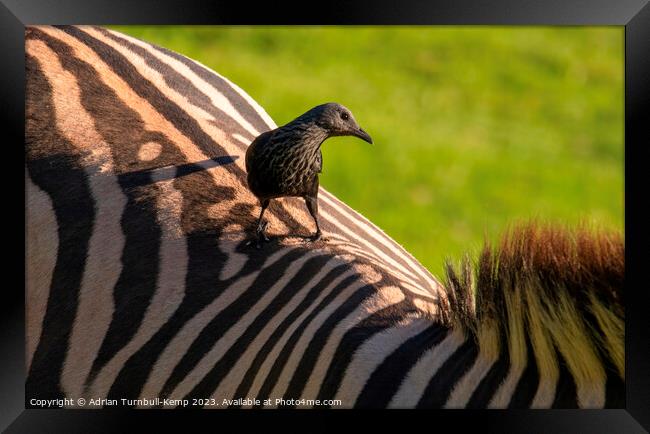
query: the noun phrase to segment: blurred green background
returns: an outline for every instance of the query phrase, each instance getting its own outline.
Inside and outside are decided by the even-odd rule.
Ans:
[[[331,138],[323,145],[324,167],[320,184],[386,231],[424,264],[434,275],[441,276],[444,260],[479,248],[485,237],[494,238],[512,221],[532,218],[573,223],[585,220],[610,229],[623,231],[624,82],[624,27],[277,27],[115,26],[117,30],[192,57],[238,84],[265,108],[279,126],[318,104],[334,100],[350,108],[362,127],[374,137],[374,146],[353,138]]]

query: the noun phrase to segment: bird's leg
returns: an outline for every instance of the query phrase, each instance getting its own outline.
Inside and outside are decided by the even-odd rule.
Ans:
[[[322,234],[320,229],[318,217],[318,203],[317,196],[305,196],[304,198],[308,209],[315,222],[316,226],[316,233],[309,238],[312,242],[320,239]]]
[[[269,205],[270,201],[271,200],[268,199],[261,201],[262,209],[258,221],[256,230],[257,240],[257,248],[260,248],[263,241],[266,242],[270,241],[268,237],[266,236],[265,231],[268,225],[268,221],[263,220],[263,216],[266,209]]]

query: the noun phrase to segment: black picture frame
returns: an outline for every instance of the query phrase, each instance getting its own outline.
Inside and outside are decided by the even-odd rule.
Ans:
[[[1,137],[4,147],[2,155],[4,192],[16,193],[15,206],[4,203],[5,229],[24,226],[24,88],[25,78],[24,29],[26,25],[49,24],[360,24],[373,25],[396,24],[421,25],[609,25],[625,27],[625,161],[626,307],[626,408],[618,410],[388,411],[298,411],[292,412],[164,410],[24,410],[24,287],[5,277],[3,283],[0,323],[0,428],[10,433],[73,432],[119,432],[135,430],[134,418],[145,423],[148,431],[155,431],[157,426],[187,430],[205,425],[212,431],[225,428],[214,426],[215,419],[234,418],[241,428],[250,421],[266,423],[280,415],[285,419],[285,430],[312,432],[323,428],[331,418],[343,414],[362,418],[364,423],[371,422],[403,429],[479,429],[483,432],[581,432],[596,433],[647,432],[650,428],[650,315],[645,313],[645,289],[642,282],[650,219],[643,201],[647,183],[646,165],[649,161],[650,49],[650,7],[647,0],[518,0],[358,1],[304,2],[300,4],[267,2],[256,6],[248,2],[190,1],[64,0],[0,0],[0,54],[3,58],[0,69],[0,115],[5,122]],[[25,262],[18,234],[14,243],[5,243],[4,272],[18,275]]]

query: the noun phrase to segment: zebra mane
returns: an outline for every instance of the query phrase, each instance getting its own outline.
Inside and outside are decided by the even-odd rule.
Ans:
[[[521,343],[528,337],[539,368],[550,370],[557,369],[556,349],[574,376],[589,379],[601,374],[604,369],[613,370],[624,380],[624,313],[623,292],[624,270],[624,240],[619,233],[595,230],[584,225],[573,228],[545,223],[532,222],[513,225],[494,247],[487,241],[475,263],[466,255],[457,269],[449,261],[446,265],[445,292],[447,296],[442,302],[441,319],[452,327],[459,327],[474,337],[481,347],[488,346],[498,353],[499,345],[504,344],[509,348],[511,361],[526,363],[526,345]]]
[[[260,250],[246,246],[259,214],[259,203],[247,187],[244,155],[253,138],[276,126],[271,118],[246,92],[208,68],[184,56],[105,28],[81,26],[28,26],[25,33],[26,101],[25,131],[26,237],[26,398],[100,398],[92,406],[106,406],[109,399],[127,398],[127,407],[150,407],[135,398],[216,398],[200,407],[244,407],[237,398],[283,399],[263,407],[298,407],[300,399],[350,407],[438,408],[477,407],[608,407],[624,405],[624,376],[623,241],[620,235],[532,223],[515,227],[495,247],[485,246],[474,267],[467,257],[458,270],[449,265],[445,287],[402,246],[332,194],[321,188],[319,210],[326,241],[306,244],[298,235],[312,233],[312,218],[300,198],[286,198],[271,205],[266,215],[274,238]]]

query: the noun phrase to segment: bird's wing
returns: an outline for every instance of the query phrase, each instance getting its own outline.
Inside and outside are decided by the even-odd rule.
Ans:
[[[251,168],[252,161],[254,161],[256,154],[265,147],[272,137],[275,130],[271,130],[265,132],[261,134],[256,138],[253,141],[249,146],[246,151],[245,159],[245,163],[247,172],[250,172],[252,167]]]
[[[319,148],[316,158],[316,166],[315,168],[318,173],[321,173],[322,171],[322,153],[320,149]]]

